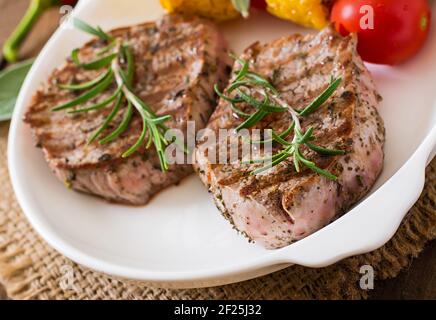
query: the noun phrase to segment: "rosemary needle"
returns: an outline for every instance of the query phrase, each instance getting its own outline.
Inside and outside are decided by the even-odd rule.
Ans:
[[[96,130],[96,131],[91,137],[88,141],[88,144],[90,144],[96,140],[109,125],[118,113],[120,109],[123,100],[123,96],[119,94],[117,96],[117,101],[111,112],[107,118],[105,120],[100,128]]]
[[[68,112],[71,114],[83,113],[95,110],[101,109],[105,107],[112,102],[115,101],[121,92],[121,88],[118,88],[111,96],[101,102],[95,104],[88,107],[82,109],[78,109],[70,111]]]
[[[97,96],[106,90],[112,83],[114,78],[113,77],[113,73],[109,73],[109,74],[104,80],[99,83],[92,89],[84,93],[77,98],[70,101],[64,104],[58,106],[52,109],[52,111],[58,111],[74,107],[84,103],[88,101]]]
[[[100,144],[103,145],[111,142],[117,139],[127,128],[129,124],[133,114],[133,108],[131,102],[128,102],[128,105],[121,122],[117,128],[117,129],[107,136],[99,141]]]
[[[329,99],[332,95],[337,89],[341,83],[342,82],[342,78],[338,78],[336,79],[332,79],[332,80],[329,86],[311,103],[302,111],[298,113],[301,116],[306,116],[314,112]]]
[[[76,28],[85,32],[92,35],[96,36],[100,39],[104,41],[109,41],[113,39],[113,38],[106,33],[100,28],[99,27],[95,28],[86,23],[80,19],[74,18],[73,20],[73,24]]]
[[[89,89],[93,87],[99,83],[105,78],[108,76],[111,71],[109,68],[108,70],[100,74],[99,76],[92,80],[81,84],[58,84],[58,87],[62,89],[74,91]]]

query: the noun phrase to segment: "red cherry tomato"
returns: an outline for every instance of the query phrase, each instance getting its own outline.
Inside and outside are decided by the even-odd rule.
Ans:
[[[251,6],[257,9],[261,10],[265,10],[267,7],[266,1],[264,0],[251,0]]]
[[[64,5],[69,5],[73,6],[77,4],[78,0],[61,0],[61,3]]]
[[[430,30],[431,18],[431,12],[427,0],[337,0],[333,6],[331,19],[335,27],[341,34],[346,35],[350,33],[357,33],[358,37],[358,51],[364,60],[373,63],[394,65],[403,62],[416,54],[424,44]]]

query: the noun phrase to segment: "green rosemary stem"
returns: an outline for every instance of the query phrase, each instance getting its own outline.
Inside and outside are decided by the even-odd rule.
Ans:
[[[145,141],[147,131],[148,132],[150,141],[152,141],[158,154],[162,170],[165,172],[170,168],[165,153],[165,147],[169,144],[164,137],[165,132],[162,133],[161,129],[164,121],[169,119],[169,117],[164,117],[158,118],[147,105],[140,100],[130,89],[125,82],[122,69],[119,63],[119,58],[113,60],[111,65],[115,78],[116,83],[121,90],[128,101],[132,104],[142,117],[143,121],[143,130],[141,135],[136,144],[130,149],[123,154],[123,157],[127,157],[134,153]]]

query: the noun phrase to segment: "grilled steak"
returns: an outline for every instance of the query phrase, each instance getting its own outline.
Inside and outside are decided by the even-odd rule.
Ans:
[[[111,110],[111,107],[82,114],[70,115],[66,112],[51,112],[52,108],[73,99],[77,93],[59,89],[58,83],[81,83],[93,79],[103,71],[87,71],[77,66],[69,59],[64,66],[53,72],[47,84],[37,92],[24,120],[30,124],[38,146],[42,148],[46,159],[54,173],[71,188],[103,197],[111,201],[136,205],[146,204],[152,195],[164,188],[178,182],[193,171],[191,165],[172,165],[167,173],[162,173],[154,147],[146,150],[145,146],[132,156],[124,160],[121,155],[135,143],[141,133],[142,121],[139,115],[135,113],[128,129],[121,137],[107,145],[101,145],[97,142],[87,145],[88,138],[100,126]],[[197,129],[204,128],[216,105],[213,84],[227,81],[229,68],[225,41],[215,26],[209,22],[196,18],[187,18],[175,15],[168,15],[156,23],[148,23],[128,28],[117,29],[109,33],[113,36],[131,42],[136,64],[134,91],[140,98],[151,106],[158,115],[171,115],[173,119],[166,123],[167,127],[185,130],[188,120],[195,120]],[[80,49],[80,59],[85,62],[94,60],[97,52],[106,45],[100,40],[93,40]],[[119,112],[112,125],[102,134],[102,138],[117,128],[123,118],[123,112]],[[115,84],[103,94],[90,101],[90,105],[103,101],[115,91]]]
[[[384,124],[376,109],[380,99],[370,75],[356,51],[356,39],[352,37],[343,38],[328,27],[316,36],[294,35],[263,45],[256,42],[243,53],[242,58],[250,62],[252,69],[270,80],[281,93],[281,97],[296,110],[301,110],[325,89],[333,77],[342,77],[342,84],[332,97],[316,112],[302,119],[302,130],[313,127],[317,145],[333,149],[345,150],[347,154],[338,156],[322,156],[306,149],[302,152],[321,168],[329,171],[339,178],[334,182],[306,168],[297,174],[291,158],[260,175],[249,174],[260,164],[247,165],[239,163],[227,164],[214,164],[210,158],[210,149],[219,154],[219,146],[234,133],[229,133],[216,144],[206,148],[200,143],[196,150],[196,169],[202,180],[214,196],[217,206],[236,228],[251,239],[269,249],[280,248],[305,237],[318,230],[346,211],[369,191],[382,170],[384,155],[383,148],[385,136]],[[228,102],[221,100],[207,127],[217,132],[219,128],[234,128],[242,122],[233,112]],[[290,124],[291,116],[280,114],[273,117],[266,117],[256,128],[270,128],[282,133]],[[292,134],[287,140],[292,141]],[[239,63],[235,69],[239,70]]]

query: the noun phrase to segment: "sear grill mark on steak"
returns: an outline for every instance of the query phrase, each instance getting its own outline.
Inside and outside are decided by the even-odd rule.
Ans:
[[[53,72],[47,84],[36,93],[25,117],[25,121],[30,124],[37,145],[42,148],[46,159],[54,173],[69,187],[79,191],[99,196],[114,202],[136,205],[146,204],[153,195],[164,188],[178,182],[193,171],[191,165],[172,165],[167,173],[162,173],[157,155],[153,148],[147,150],[143,148],[128,159],[121,158],[121,154],[136,142],[141,132],[142,124],[140,116],[135,113],[127,130],[116,140],[106,145],[100,145],[97,141],[88,146],[87,141],[91,133],[100,126],[110,111],[110,107],[83,114],[68,115],[67,112],[50,112],[52,108],[74,98],[77,93],[59,89],[57,85],[61,83],[81,83],[95,78],[101,71],[87,71],[77,67],[69,58],[65,65]],[[204,128],[216,105],[216,99],[213,89],[215,83],[225,84],[228,78],[228,56],[225,41],[215,25],[210,22],[195,17],[189,18],[176,15],[167,15],[156,23],[148,23],[126,28],[116,29],[109,33],[115,37],[122,38],[130,42],[135,58],[135,80],[134,91],[141,99],[149,104],[158,115],[171,115],[173,119],[165,124],[170,128],[177,128],[186,132],[187,120],[195,121],[197,130]],[[85,62],[95,59],[97,53],[105,44],[98,40],[94,40],[80,48],[80,59]],[[101,136],[105,136],[116,128],[122,120],[123,112],[120,112],[111,125]],[[88,103],[93,104],[104,100],[115,90],[113,86],[105,92]]]
[[[318,34],[306,36],[296,35],[279,39],[268,44],[255,43],[244,52],[242,58],[250,62],[254,71],[270,79],[282,94],[282,98],[295,109],[301,109],[325,89],[331,78],[343,77],[342,84],[332,97],[317,112],[302,119],[303,130],[313,126],[317,144],[328,148],[345,150],[347,155],[335,156],[322,156],[305,148],[304,153],[320,167],[338,176],[338,181],[331,181],[307,169],[297,174],[291,160],[286,161],[259,175],[249,175],[256,165],[235,164],[217,165],[211,163],[199,144],[195,152],[196,160],[195,168],[204,183],[213,195],[218,208],[223,214],[243,235],[269,249],[284,247],[313,233],[326,225],[342,214],[363,197],[372,187],[383,168],[385,131],[383,122],[376,108],[381,100],[373,81],[356,50],[356,40],[353,36],[344,38],[328,27]],[[234,115],[228,102],[221,100],[207,127],[217,132],[221,128],[234,128],[243,121]],[[257,124],[257,128],[269,127],[280,133],[289,126],[291,118],[282,114],[273,118],[267,118]],[[219,143],[212,147],[219,151]],[[292,140],[292,134],[287,140]]]

